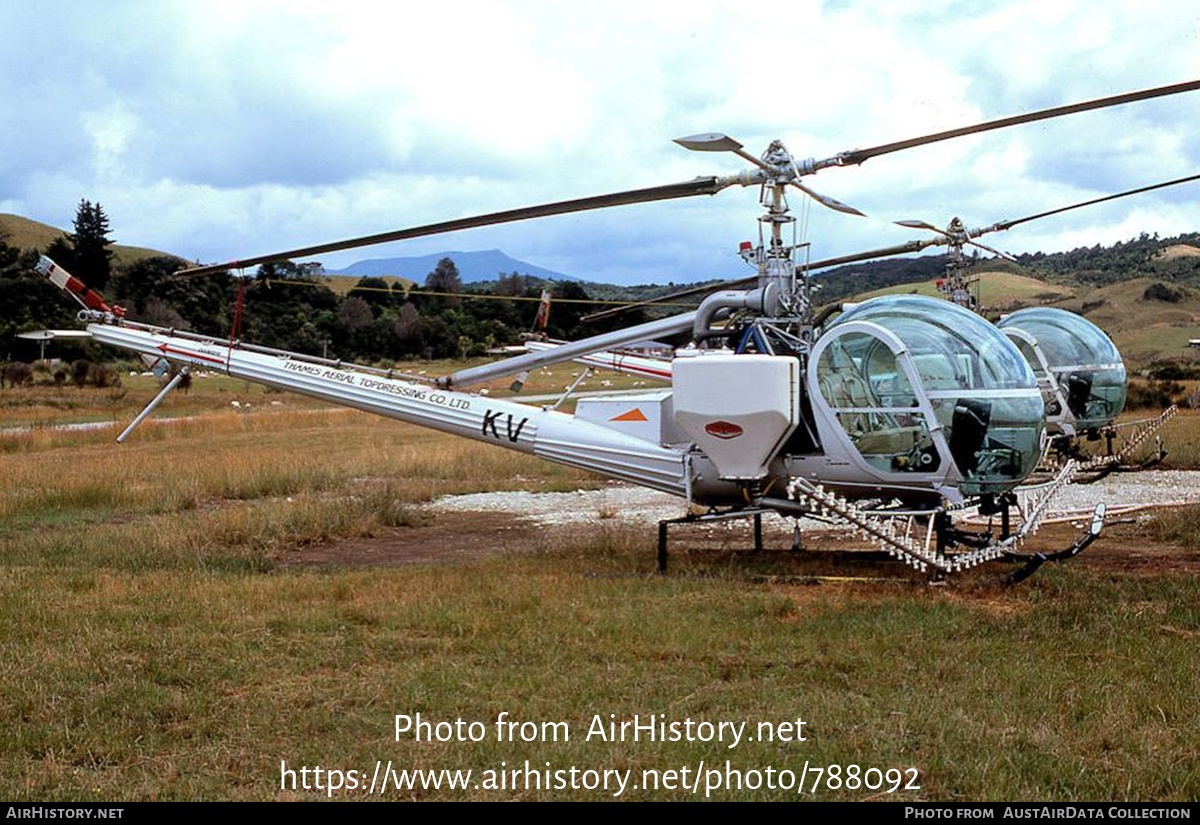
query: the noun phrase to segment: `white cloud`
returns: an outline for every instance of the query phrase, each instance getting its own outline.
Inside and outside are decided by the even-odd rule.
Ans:
[[[1156,4],[1154,14],[1126,2],[879,3],[810,1],[782,7],[711,2],[607,3],[603,8],[541,2],[427,4],[306,2],[16,5],[0,38],[0,90],[8,113],[0,122],[0,191],[5,209],[66,226],[81,196],[104,203],[118,239],[207,260],[225,259],[487,211],[735,171],[737,158],[687,153],[669,138],[701,131],[726,130],[755,152],[780,136],[798,156],[821,156],[1028,110],[1196,77],[1199,15],[1192,1]],[[910,237],[886,220],[915,216],[940,224],[955,214],[981,224],[1194,172],[1200,152],[1195,93],[973,137],[873,159],[859,168],[827,171],[809,181],[814,188],[861,207],[879,220],[861,221],[813,207],[807,223],[814,258],[883,245]],[[331,265],[368,257],[490,247],[584,277],[672,280],[741,273],[735,244],[756,233],[755,192],[735,190],[707,198],[557,218],[329,256]],[[1008,233],[1005,248],[1050,250],[1120,238],[1119,233],[1195,228],[1194,198],[1165,197],[1098,208],[1086,222],[1076,213]]]
[[[80,119],[93,144],[93,159],[95,175],[101,180],[109,180],[118,175],[127,174],[123,158],[130,139],[139,128],[139,119],[121,101],[116,101],[99,110],[81,112]]]

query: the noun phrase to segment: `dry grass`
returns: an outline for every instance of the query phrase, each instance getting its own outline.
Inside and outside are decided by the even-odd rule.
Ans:
[[[514,482],[517,489],[575,489],[590,482],[585,474],[493,447],[384,420],[361,413],[331,410],[251,416],[226,413],[139,429],[124,445],[114,445],[112,433],[43,431],[19,437],[20,449],[0,454],[0,476],[7,480],[0,492],[0,535],[13,535],[46,524],[94,523],[98,517],[108,519],[196,510],[214,502],[243,501],[314,494],[353,495],[374,484],[385,483],[399,501],[420,502],[443,494],[513,487],[515,475],[530,480]]]
[[[1194,800],[1200,789],[1194,730],[1198,697],[1196,577],[1120,576],[1073,564],[1044,570],[1019,590],[945,591],[895,586],[817,588],[755,581],[745,574],[756,562],[678,559],[685,575],[651,577],[654,532],[604,520],[599,526],[535,534],[526,552],[463,563],[355,570],[292,568],[273,561],[294,548],[333,537],[397,530],[421,517],[412,504],[443,493],[502,489],[569,490],[592,482],[586,475],[521,455],[356,413],[288,409],[261,416],[233,414],[223,406],[197,419],[146,427],[118,448],[109,433],[38,431],[0,454],[0,715],[0,796],[20,800],[259,799],[316,798],[316,793],[279,791],[279,764],[368,769],[378,758],[406,768],[496,768],[502,760],[639,770],[711,763],[798,769],[804,764],[916,765],[923,771],[922,792],[902,798]],[[582,739],[592,713],[738,721],[808,719],[811,741],[802,744],[602,743]],[[418,743],[393,738],[393,714],[417,711],[436,720],[494,720],[501,710],[520,720],[568,721],[573,740],[557,745]],[[604,793],[467,791],[414,793],[418,798],[601,799]],[[795,798],[765,790],[724,793],[726,799]],[[688,798],[684,792],[642,792],[628,798]],[[860,798],[864,793],[841,790],[817,798]]]
[[[1156,253],[1155,257],[1160,259],[1169,260],[1181,258],[1187,258],[1200,257],[1200,248],[1187,244],[1176,244],[1167,247]]]
[[[1188,409],[1180,409],[1162,428],[1158,434],[1169,454],[1162,466],[1166,468],[1179,469],[1200,469],[1200,410]],[[1160,410],[1137,410],[1124,412],[1117,420],[1121,422],[1156,416]],[[1147,458],[1157,447],[1152,437],[1139,450],[1133,459]]]
[[[359,276],[345,276],[327,275],[320,278],[320,282],[338,295],[345,295],[351,293],[360,280]],[[382,276],[382,280],[386,282],[396,295],[403,296],[416,282],[410,279],[399,276],[392,276]],[[360,295],[365,293],[359,291]]]
[[[1186,507],[1165,509],[1155,511],[1149,523],[1151,535],[1158,541],[1167,542],[1194,549],[1200,549],[1200,504]]]
[[[120,422],[122,426],[134,417],[160,389],[160,383],[151,376],[130,376],[127,371],[121,378],[121,386],[107,389],[44,386],[0,389],[0,431],[21,428],[42,429],[60,424],[105,421]],[[216,374],[204,374],[196,377],[190,392],[173,392],[154,413],[157,419],[186,417],[237,410],[270,411],[320,408],[326,405],[297,395],[271,391],[262,386]],[[5,442],[0,439],[0,450]]]

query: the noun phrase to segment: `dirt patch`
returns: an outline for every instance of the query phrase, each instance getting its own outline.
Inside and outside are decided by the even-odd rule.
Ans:
[[[1079,557],[1070,561],[1098,569],[1118,573],[1140,575],[1200,575],[1200,549],[1161,541],[1154,537],[1146,523],[1135,519],[1130,523],[1107,524],[1101,537]],[[1079,532],[1069,524],[1055,524],[1041,529],[1030,544],[1033,549],[1051,550],[1068,545]]]
[[[708,571],[736,569],[747,578],[786,585],[842,579],[856,587],[882,582],[924,584],[927,577],[896,561],[853,534],[825,529],[803,531],[800,552],[790,552],[793,537],[790,520],[764,519],[764,552],[754,554],[752,523],[749,519],[673,526],[668,537],[672,569],[679,574],[698,569]],[[459,563],[535,551],[544,545],[547,531],[572,530],[567,524],[546,525],[528,515],[492,510],[483,512],[427,509],[424,522],[415,526],[397,527],[368,538],[342,539],[282,553],[276,560],[284,566],[390,567],[418,563]],[[1195,575],[1200,573],[1200,550],[1156,540],[1146,522],[1135,519],[1106,526],[1103,536],[1080,556],[1065,563],[1126,575]],[[955,590],[970,591],[975,602],[991,603],[996,613],[1011,612],[1013,606],[990,587],[1017,566],[991,563],[952,577]],[[1067,548],[1081,533],[1087,522],[1048,524],[1023,545],[1022,553],[1053,552]],[[646,532],[648,548],[653,548],[654,525],[640,513],[630,519],[614,518],[608,523]],[[590,529],[589,519],[581,517],[573,527]],[[653,565],[653,550],[647,549],[646,566]]]
[[[371,537],[343,539],[305,547],[280,554],[275,561],[286,567],[326,566],[349,567],[391,567],[422,563],[454,563],[471,562],[509,552],[533,548],[538,532],[536,526],[508,513],[440,513],[431,516],[419,525],[393,528]]]
[[[1154,537],[1150,527],[1143,521],[1136,518],[1106,526],[1101,537],[1080,555],[1063,563],[1129,575],[1200,575],[1200,549],[1162,541]],[[843,575],[856,575],[849,570],[858,569],[860,575],[877,574],[881,570],[892,570],[894,575],[902,575],[906,567],[891,561],[878,561],[867,551],[871,546],[853,537],[828,534],[811,534],[805,546],[816,551],[811,555],[836,557],[835,561],[843,562]],[[1021,554],[1050,553],[1066,549],[1079,537],[1087,525],[1086,520],[1075,523],[1060,523],[1045,526],[1019,548]],[[989,563],[953,577],[956,584],[987,588],[986,581],[1016,566]]]

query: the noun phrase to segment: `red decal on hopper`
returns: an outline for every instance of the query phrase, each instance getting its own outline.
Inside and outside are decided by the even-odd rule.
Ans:
[[[705,426],[705,430],[708,434],[721,439],[730,439],[735,438],[743,434],[743,429],[739,425],[721,420],[709,423]]]

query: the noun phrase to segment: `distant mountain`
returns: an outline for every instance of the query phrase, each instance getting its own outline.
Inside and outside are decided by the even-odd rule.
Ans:
[[[472,283],[494,280],[502,273],[506,274],[514,272],[550,280],[575,281],[579,279],[510,257],[501,250],[495,249],[483,251],[449,251],[420,256],[362,260],[340,270],[327,269],[326,274],[358,277],[391,275],[406,278],[422,285],[427,274],[434,270],[438,262],[443,258],[449,257],[456,263],[463,283]]]

